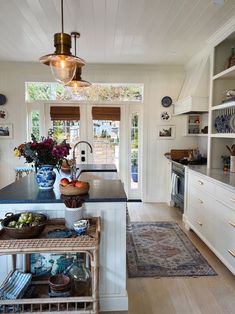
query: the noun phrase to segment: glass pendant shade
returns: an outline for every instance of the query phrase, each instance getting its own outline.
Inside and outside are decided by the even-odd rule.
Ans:
[[[73,78],[75,74],[77,68],[79,68],[85,65],[85,61],[77,56],[72,55],[70,50],[71,48],[71,36],[63,32],[64,27],[63,26],[63,0],[61,0],[61,8],[62,28],[62,32],[54,34],[54,41],[55,53],[43,56],[39,59],[41,63],[50,66],[53,75],[56,81],[65,85],[69,83]]]
[[[58,33],[54,35],[54,45],[56,49],[55,53],[44,56],[40,58],[40,62],[50,66],[52,73],[56,81],[65,85],[69,83],[73,78],[75,74],[77,67],[79,68],[85,64],[84,60],[78,57],[72,55],[70,51],[71,47],[71,35],[64,33]]]
[[[75,74],[73,78],[67,85],[69,87],[73,88],[74,93],[75,92],[79,90],[81,88],[87,87],[91,86],[91,83],[87,81],[83,80],[82,81],[81,75],[82,71],[81,68],[77,68]]]
[[[69,83],[72,79],[74,77],[77,65],[76,64],[73,59],[67,56],[59,55],[53,57],[50,62],[50,67],[53,75],[56,81],[65,85]]]

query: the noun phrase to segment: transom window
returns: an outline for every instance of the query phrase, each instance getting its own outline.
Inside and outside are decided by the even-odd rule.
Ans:
[[[143,84],[126,84],[122,83],[104,84],[93,84],[89,87],[81,89],[75,93],[74,90],[69,87],[64,87],[63,85],[53,82],[26,82],[26,91],[25,98],[27,102],[44,101],[96,101],[107,102],[120,101],[129,102],[133,101],[138,102],[143,102]]]

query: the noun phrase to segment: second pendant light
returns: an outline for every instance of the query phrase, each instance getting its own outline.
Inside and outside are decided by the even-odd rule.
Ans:
[[[91,83],[82,79],[81,74],[82,76],[82,71],[81,67],[77,67],[75,74],[73,78],[66,86],[73,88],[73,91],[76,92],[81,88],[88,87],[92,84]],[[74,54],[76,57],[76,42],[77,38],[80,38],[80,33],[78,32],[72,32],[71,35],[72,38],[74,38]]]

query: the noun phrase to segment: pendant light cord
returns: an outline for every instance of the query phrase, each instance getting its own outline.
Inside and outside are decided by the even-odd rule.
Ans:
[[[74,44],[75,50],[74,48],[75,52],[75,57],[76,55],[76,34],[74,37]]]
[[[63,13],[63,0],[61,0],[61,21],[62,29],[62,33],[64,33],[64,26]]]

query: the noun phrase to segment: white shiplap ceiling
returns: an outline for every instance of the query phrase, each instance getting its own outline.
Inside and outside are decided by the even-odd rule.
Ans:
[[[65,32],[78,31],[82,33],[77,45],[77,54],[89,63],[118,63],[141,64],[184,64],[196,53],[205,47],[205,42],[214,32],[235,15],[235,0],[64,0],[64,16]],[[29,61],[37,62],[40,56],[54,52],[53,41],[53,34],[61,31],[60,0],[0,0],[0,60]]]

